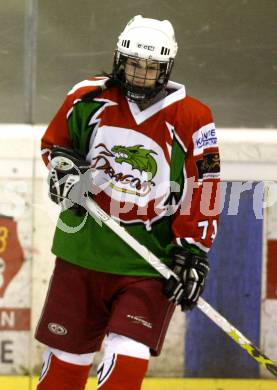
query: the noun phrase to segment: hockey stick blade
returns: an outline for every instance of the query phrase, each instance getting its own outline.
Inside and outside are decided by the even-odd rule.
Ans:
[[[163,263],[151,252],[134,238],[96,203],[95,201],[90,198],[86,198],[86,206],[88,211],[91,216],[103,222],[116,234],[125,242],[166,279],[168,279],[172,276],[179,280],[179,279],[172,270]],[[230,337],[253,358],[276,377],[277,377],[277,367],[276,363],[265,355],[254,345],[238,330],[229,322],[207,302],[202,298],[200,297],[198,301],[197,306],[203,313]]]
[[[277,377],[277,367],[276,363],[265,355],[249,340],[237,329],[229,322],[218,312],[202,298],[200,297],[196,306],[209,318],[221,329],[229,336],[243,349],[253,358],[276,377]]]

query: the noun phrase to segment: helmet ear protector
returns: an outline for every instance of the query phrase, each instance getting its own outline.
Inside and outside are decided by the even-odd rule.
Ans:
[[[114,54],[113,73],[113,78],[118,81],[123,94],[131,101],[139,101],[152,99],[166,86],[173,66],[178,47],[175,40],[173,27],[168,20],[161,21],[153,19],[144,18],[140,15],[136,15],[128,24],[118,38],[117,49]],[[136,61],[139,67],[139,62],[143,61],[146,70],[142,79],[138,81],[139,77],[134,69],[133,74],[128,74],[126,65],[131,61],[135,68]],[[149,81],[153,79],[153,73],[155,76],[155,83],[151,82],[149,87]],[[149,72],[152,68],[157,68],[157,72]]]

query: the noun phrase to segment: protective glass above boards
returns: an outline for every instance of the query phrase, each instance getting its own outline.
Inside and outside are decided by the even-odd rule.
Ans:
[[[276,81],[276,24],[277,8],[274,1],[261,2],[257,0],[235,0],[231,2],[221,2],[217,0],[194,2],[150,0],[146,2],[127,2],[126,0],[99,2],[67,0],[65,8],[63,0],[52,0],[37,2],[37,10],[33,14],[35,20],[28,18],[26,5],[30,5],[35,0],[12,0],[7,4],[0,5],[2,43],[0,70],[1,93],[1,121],[11,122],[29,120],[26,110],[32,106],[32,121],[36,123],[46,123],[50,121],[67,92],[75,83],[104,70],[111,70],[117,38],[130,18],[139,13],[146,17],[170,20],[174,26],[179,49],[171,78],[186,85],[187,93],[199,99],[211,107],[218,127],[277,128],[275,110],[277,94]],[[31,81],[35,83],[31,98],[26,80],[27,67],[30,62],[30,54],[36,64]],[[30,25],[30,19],[34,23],[35,45],[25,42],[26,32]],[[31,100],[24,109],[24,96]]]

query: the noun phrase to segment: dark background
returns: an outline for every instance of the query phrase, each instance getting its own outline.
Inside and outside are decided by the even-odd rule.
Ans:
[[[185,84],[188,94],[200,99],[211,107],[218,127],[276,128],[277,78],[277,27],[277,0],[196,0],[192,1],[170,0],[128,0],[106,1],[80,0],[0,0],[0,123],[46,123],[50,121],[67,92],[75,83],[103,70],[110,71],[117,38],[129,19],[137,14],[158,19],[169,19],[174,26],[179,47],[177,59],[171,79]]]

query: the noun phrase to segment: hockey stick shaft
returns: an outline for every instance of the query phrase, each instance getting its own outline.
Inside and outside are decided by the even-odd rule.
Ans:
[[[166,279],[169,279],[171,275],[178,280],[178,278],[172,270],[163,263],[155,255],[142,245],[121,226],[103,210],[100,207],[95,201],[90,198],[87,198],[86,203],[87,209],[90,214],[97,219],[103,222],[116,234],[144,259]],[[260,364],[277,377],[277,366],[275,362],[267,357],[238,330],[208,303],[204,299],[200,297],[198,301],[197,306],[203,313],[229,336],[243,349]]]

